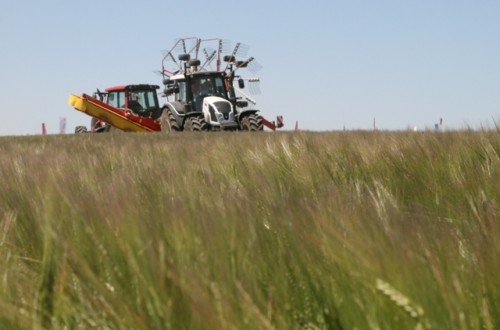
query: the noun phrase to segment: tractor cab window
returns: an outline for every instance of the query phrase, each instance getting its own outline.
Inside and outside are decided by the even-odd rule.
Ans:
[[[144,93],[145,108],[148,109],[154,108],[158,108],[157,97],[155,97],[156,93],[154,91],[150,90]]]
[[[227,98],[227,93],[224,80],[220,77],[216,77],[214,80],[215,91],[215,95],[219,96],[223,98]]]
[[[201,84],[202,94],[206,96],[216,96],[224,98],[227,98],[224,82],[222,78],[217,76],[212,76],[208,77],[205,77],[201,79]]]
[[[107,100],[107,104],[117,108],[124,108],[125,106],[125,92],[121,91],[119,92],[110,92],[108,95]]]
[[[205,97],[212,96],[219,96],[217,97],[227,98],[227,94],[225,88],[224,81],[222,77],[216,76],[203,76],[201,77],[193,78],[191,81],[191,89],[193,100],[194,105],[196,110],[201,111],[203,100]]]
[[[130,109],[135,113],[142,116],[149,116],[154,110],[158,108],[157,99],[153,90],[146,90],[138,91],[134,90],[129,92],[128,107]]]
[[[203,78],[201,79],[196,79],[196,78],[191,80],[191,90],[193,99],[193,103],[195,110],[200,111],[201,111],[203,98],[208,95],[207,94],[208,89]]]
[[[227,98],[224,82],[222,78],[217,76],[210,76],[206,77],[200,77],[197,81],[198,91],[203,97],[210,96],[218,96],[223,98]],[[192,83],[194,84],[197,82],[195,81]]]
[[[144,108],[143,105],[144,101],[143,100],[142,93],[138,92],[129,92],[129,95],[127,108],[138,114],[142,112]]]
[[[187,102],[186,83],[185,81],[181,81],[177,83],[177,84],[179,88],[179,92],[175,95],[175,101],[182,102],[180,103],[185,103]]]

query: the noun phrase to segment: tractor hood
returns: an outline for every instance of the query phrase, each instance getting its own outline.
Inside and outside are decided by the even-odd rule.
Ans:
[[[237,128],[238,126],[235,116],[234,109],[232,103],[225,99],[220,97],[214,96],[208,96],[203,99],[203,113],[206,121],[210,123],[210,125],[215,126],[219,126],[223,129],[230,129]]]

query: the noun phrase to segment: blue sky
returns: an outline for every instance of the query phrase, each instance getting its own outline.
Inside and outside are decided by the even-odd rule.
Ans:
[[[262,94],[255,97],[262,114],[270,119],[279,114],[284,116],[287,130],[293,128],[297,120],[301,129],[316,130],[371,129],[375,118],[377,128],[394,130],[431,127],[442,117],[446,129],[489,126],[500,120],[500,0],[393,0],[265,1],[153,1],[117,1],[17,0],[1,4],[0,19],[1,62],[0,93],[2,101],[0,135],[40,134],[42,121],[46,123],[49,133],[58,133],[60,118],[67,118],[67,131],[72,133],[74,126],[89,123],[89,118],[66,105],[69,94],[92,93],[96,89],[121,84],[146,83],[160,84],[162,78],[153,73],[161,67],[162,50],[170,48],[176,38],[191,36],[206,38],[217,37],[250,45],[250,52],[263,67],[260,72]]]

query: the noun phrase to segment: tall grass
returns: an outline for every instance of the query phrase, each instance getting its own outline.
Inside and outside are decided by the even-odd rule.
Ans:
[[[109,134],[0,138],[0,153],[0,325],[4,329],[330,329],[500,329],[500,206],[500,131],[444,133],[384,132],[301,133],[131,134]]]

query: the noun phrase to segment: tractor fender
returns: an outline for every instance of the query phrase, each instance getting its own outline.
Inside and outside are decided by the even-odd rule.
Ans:
[[[163,107],[163,111],[170,110],[179,126],[181,126],[183,123],[185,114],[184,113],[179,111],[181,108],[182,110],[180,103],[176,102],[174,103],[166,103]]]
[[[184,121],[188,118],[193,117],[204,117],[203,112],[199,111],[191,111],[193,112],[189,112],[182,116],[181,120]]]
[[[249,110],[244,110],[239,112],[237,118],[238,124],[242,124],[240,122],[240,118],[242,118],[246,115],[259,113],[258,112],[261,110],[251,109],[247,109]]]

